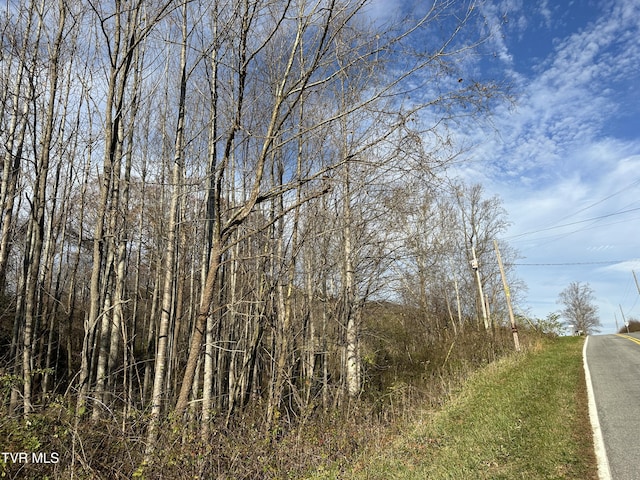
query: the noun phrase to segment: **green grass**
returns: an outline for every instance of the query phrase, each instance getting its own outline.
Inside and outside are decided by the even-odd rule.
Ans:
[[[584,338],[557,338],[542,343],[533,351],[504,358],[475,373],[453,399],[440,411],[422,413],[406,432],[389,441],[382,440],[352,465],[349,472],[317,472],[316,478],[391,479],[583,479],[597,478],[586,400],[581,351]]]
[[[475,371],[454,393],[445,398],[432,395],[432,390],[416,388],[405,396],[404,389],[397,389],[398,400],[386,404],[397,413],[386,416],[376,404],[376,415],[372,415],[366,402],[351,405],[349,410],[322,414],[295,428],[278,432],[278,438],[267,434],[248,415],[230,429],[220,423],[212,442],[201,443],[193,429],[165,430],[159,440],[159,460],[146,478],[176,478],[298,479],[313,470],[313,479],[546,479],[596,479],[591,430],[588,419],[581,353],[584,338],[541,339],[525,333],[523,338],[527,353],[508,355]],[[70,478],[70,459],[75,458],[75,475],[79,478],[130,478],[143,455],[140,430],[144,425],[144,415],[140,416],[141,428],[134,423],[125,431],[121,431],[121,424],[110,420],[74,425],[72,404],[60,398],[41,413],[32,415],[27,423],[20,415],[0,416],[0,441],[3,451],[59,452],[61,461],[58,465],[20,464],[3,464],[0,457],[0,478]],[[460,385],[457,377],[442,375],[443,389]],[[485,345],[469,342],[464,351],[481,352]],[[72,456],[72,437],[77,439],[75,457]],[[426,405],[441,407],[415,407],[416,401]],[[478,367],[474,362],[465,372]],[[455,349],[447,361],[454,359]],[[428,376],[427,381],[439,380]]]

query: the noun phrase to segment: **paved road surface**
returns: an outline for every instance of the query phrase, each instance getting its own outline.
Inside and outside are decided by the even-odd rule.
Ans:
[[[640,480],[640,333],[633,333],[628,335],[601,335],[588,337],[585,351],[585,360],[589,372],[605,450],[610,472],[610,477],[601,474],[601,478],[609,478],[616,480]]]

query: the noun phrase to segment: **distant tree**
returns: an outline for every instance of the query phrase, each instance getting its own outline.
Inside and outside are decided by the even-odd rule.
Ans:
[[[587,334],[598,332],[601,325],[598,315],[598,309],[594,302],[594,292],[588,283],[584,284],[580,282],[571,282],[559,295],[557,303],[562,304],[564,307],[561,313],[569,326],[576,332],[581,332]]]
[[[628,325],[624,325],[619,329],[618,333],[622,333],[639,332],[640,330],[640,320],[639,320],[635,318],[630,318],[628,321]]]

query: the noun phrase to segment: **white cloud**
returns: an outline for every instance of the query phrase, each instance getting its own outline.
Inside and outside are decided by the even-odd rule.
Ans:
[[[636,271],[640,270],[640,258],[634,258],[636,259],[625,260],[627,261],[617,263],[613,265],[602,268],[602,271],[611,271],[627,273],[632,271]]]
[[[640,136],[618,135],[612,126],[624,112],[630,122],[640,122],[640,109],[633,87],[640,79],[640,2],[636,0],[620,0],[613,5],[602,3],[607,12],[595,21],[556,40],[552,54],[533,68],[534,76],[510,73],[519,96],[515,109],[499,108],[492,121],[498,133],[471,125],[457,135],[464,143],[477,145],[470,162],[458,170],[466,180],[483,182],[488,191],[500,194],[513,222],[507,238],[526,258],[522,261],[539,265],[521,267],[519,272],[529,287],[529,297],[534,315],[542,317],[559,307],[555,303],[558,294],[570,281],[584,281],[594,287],[606,332],[615,328],[611,307],[628,300],[623,307],[639,317],[640,305],[633,296],[622,298],[620,285],[629,282],[632,269],[640,270],[638,235],[640,217],[640,170]],[[543,1],[539,9],[547,25],[552,19],[551,2]],[[507,37],[501,45],[505,59],[519,52],[509,50],[510,43]]]
[[[536,170],[546,176],[546,169],[539,168],[555,164],[559,174],[564,175],[571,162],[567,161],[567,154],[600,137],[602,129],[616,112],[625,106],[618,91],[606,87],[624,74],[629,63],[640,64],[640,57],[635,46],[638,42],[616,34],[620,20],[620,16],[605,19],[595,24],[592,29],[573,34],[559,44],[554,53],[541,67],[537,77],[524,80],[515,88],[521,92],[515,111],[498,112],[495,122],[502,138],[491,145],[491,155],[499,159],[498,169],[511,176],[520,175],[526,179],[536,174]],[[477,132],[478,138],[486,138],[486,132]]]
[[[552,16],[553,14],[550,8],[549,9],[549,4],[548,0],[544,0],[540,3],[539,10],[541,14],[544,19],[545,25],[548,29],[552,24]]]
[[[513,58],[506,43],[501,31],[506,23],[508,24],[509,20],[506,12],[515,11],[519,9],[514,5],[515,1],[510,0],[496,3],[487,2],[481,5],[482,13],[485,20],[485,27],[489,30],[485,33],[490,34],[489,41],[497,58],[508,66],[512,65]]]
[[[406,2],[406,0],[371,0],[364,6],[363,13],[375,21],[380,21],[384,22],[392,20],[401,13],[402,7]]]

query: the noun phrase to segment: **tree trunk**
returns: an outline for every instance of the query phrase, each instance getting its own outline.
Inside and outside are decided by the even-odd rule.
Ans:
[[[59,0],[59,11],[60,15],[57,34],[50,59],[49,95],[44,123],[40,156],[36,172],[36,187],[35,196],[32,202],[32,211],[29,218],[33,225],[32,230],[31,244],[29,245],[30,255],[26,279],[25,306],[25,319],[23,347],[24,403],[24,414],[28,415],[32,410],[32,372],[31,374],[34,324],[38,311],[37,294],[40,283],[40,271],[45,231],[45,209],[50,158],[53,133],[57,91],[58,87],[59,57],[62,44],[66,18],[66,7],[64,2]]]
[[[352,230],[351,187],[351,180],[350,165],[347,161],[344,166],[344,175],[343,182],[344,186],[343,225],[343,325],[345,325],[345,382],[347,394],[351,397],[357,396],[360,392],[361,384],[359,342],[359,316],[357,311],[356,296],[355,273],[353,261]]]
[[[25,73],[29,74],[28,69],[28,50],[37,50],[30,45],[33,20],[36,14],[35,2],[32,2],[26,15],[28,19],[24,34],[17,71],[15,74],[14,87],[9,94],[13,104],[8,130],[4,133],[6,137],[6,148],[3,160],[2,179],[0,186],[0,203],[2,207],[0,221],[0,294],[4,294],[7,271],[7,263],[11,246],[11,237],[13,228],[15,199],[17,194],[16,189],[21,167],[29,109],[33,92],[33,82],[27,82],[27,93],[23,93]],[[39,43],[39,32],[36,37],[36,45]],[[34,70],[33,59],[30,66],[32,71]],[[20,98],[24,98],[21,109],[20,105]],[[14,351],[10,357],[14,358]],[[3,111],[4,116],[9,114]]]
[[[168,348],[169,342],[171,318],[174,296],[173,292],[176,270],[176,259],[179,237],[180,201],[182,190],[184,163],[185,107],[187,83],[187,49],[188,45],[187,26],[187,3],[182,6],[182,38],[179,87],[180,91],[175,141],[175,149],[172,170],[172,193],[170,206],[167,244],[165,258],[166,269],[162,294],[162,306],[157,343],[157,348],[151,406],[151,415],[148,432],[146,452],[149,456],[154,448],[161,411],[162,411]]]

